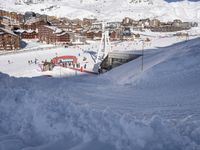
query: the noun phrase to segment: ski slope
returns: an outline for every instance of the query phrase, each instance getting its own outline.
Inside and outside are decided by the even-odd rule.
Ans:
[[[175,19],[180,19],[184,21],[195,21],[199,22],[200,16],[200,2],[198,1],[194,2],[190,1],[181,1],[173,2],[169,3],[164,0],[145,0],[138,3],[130,0],[81,0],[65,0],[46,0],[42,2],[35,4],[35,3],[27,5],[27,4],[16,5],[14,0],[0,0],[0,8],[5,10],[21,12],[32,11],[38,12],[38,13],[51,15],[59,17],[67,17],[72,19],[77,18],[82,18],[86,17],[93,18],[97,18],[101,20],[117,21],[121,21],[125,17],[130,17],[134,19],[155,18],[159,19],[163,21],[171,21]]]
[[[117,68],[103,75],[97,76],[82,76],[63,78],[49,78],[45,77],[25,78],[20,78],[10,77],[5,74],[0,73],[0,150],[7,150],[91,150],[156,150],[200,150],[200,108],[200,47],[199,38],[188,41],[185,41],[161,48],[149,50],[145,51],[144,64],[144,70],[141,72],[141,58],[140,58]]]
[[[55,77],[66,76],[64,77],[71,76],[81,75],[82,73],[79,74],[79,72],[63,68],[56,68],[51,71],[42,72],[40,65],[46,60],[50,62],[54,57],[59,56],[72,55],[77,57],[79,62],[82,67],[86,64],[86,70],[88,71],[95,72],[95,62],[96,54],[99,48],[100,42],[98,41],[88,41],[89,43],[88,45],[84,45],[72,46],[67,48],[60,46],[56,47],[52,45],[48,45],[29,40],[24,42],[28,43],[25,49],[23,49],[17,53],[13,53],[3,54],[6,52],[0,52],[0,72],[5,73],[11,76],[18,77],[31,77],[42,76],[46,75]],[[111,47],[112,51],[120,51],[124,52],[127,51],[133,53],[140,53],[143,46],[142,40],[148,38],[152,41],[144,43],[144,47],[147,51],[152,49],[156,49],[159,47],[165,47],[173,44],[179,42],[185,41],[187,39],[184,37],[177,37],[172,35],[175,33],[165,33],[161,34],[149,32],[138,32],[141,34],[141,38],[134,41],[112,42]],[[192,39],[200,36],[198,34],[199,32],[199,28],[195,28],[190,31],[190,38]],[[38,60],[36,64],[34,62],[36,58]],[[32,61],[34,63],[28,63],[28,61]],[[86,60],[83,59],[86,58]]]

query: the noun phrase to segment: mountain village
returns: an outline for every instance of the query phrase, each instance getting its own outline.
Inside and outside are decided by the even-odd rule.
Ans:
[[[66,46],[80,44],[85,44],[87,40],[91,40],[96,41],[101,40],[102,34],[102,21],[95,18],[86,18],[80,19],[76,18],[72,20],[67,18],[58,18],[54,16],[45,15],[32,12],[26,12],[22,14],[15,12],[11,12],[3,10],[0,10],[0,32],[1,30],[0,39],[0,50],[17,50],[23,48],[20,43],[24,39],[36,39],[40,42],[48,44],[61,45]],[[132,41],[140,38],[140,34],[135,31],[140,31],[149,30],[152,32],[174,32],[181,31],[177,34],[174,36],[188,36],[186,31],[194,27],[198,26],[198,22],[184,22],[178,19],[174,20],[170,22],[162,22],[157,19],[152,19],[152,20],[148,18],[139,20],[135,20],[126,16],[122,21],[118,22],[106,22],[105,29],[109,31],[109,36],[111,41],[123,41],[127,40]]]

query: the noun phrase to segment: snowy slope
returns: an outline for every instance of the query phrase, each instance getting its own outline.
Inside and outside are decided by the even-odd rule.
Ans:
[[[33,78],[16,78],[10,77],[4,74],[0,74],[0,149],[3,150],[74,150],[113,150],[117,149],[134,150],[200,150],[200,98],[200,48],[199,38],[190,41],[178,43],[164,48],[149,50],[145,52],[145,64],[143,73],[140,69],[141,63],[140,58],[113,70],[107,74],[97,77],[78,77],[58,79],[41,77]]]
[[[34,11],[51,15],[55,15],[58,17],[81,18],[86,17],[96,17],[100,19],[111,20],[120,20],[126,16],[136,19],[145,18],[157,18],[165,21],[170,20],[177,19],[181,19],[185,21],[198,21],[200,17],[200,2],[181,1],[169,3],[163,0],[142,0],[139,4],[135,1],[129,0],[81,0],[83,1],[75,0],[61,0],[55,1],[47,0],[41,3],[35,4],[31,4],[27,5],[25,4],[19,5],[15,5],[15,0],[0,0],[0,7],[4,9],[23,12],[28,11]],[[49,9],[52,5],[54,8]]]

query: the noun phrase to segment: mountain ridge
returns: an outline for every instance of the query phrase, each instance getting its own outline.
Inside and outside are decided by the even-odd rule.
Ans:
[[[163,0],[141,0],[140,3],[136,0],[82,0],[78,1],[72,0],[35,0],[29,1],[31,0],[26,0],[27,3],[22,2],[21,4],[14,0],[7,0],[9,1],[0,0],[0,7],[12,11],[23,12],[30,11],[34,11],[38,13],[51,15],[59,17],[78,18],[85,18],[83,17],[92,18],[97,18],[101,20],[119,21],[125,17],[129,17],[135,19],[135,20],[139,19],[150,18],[150,19],[155,18],[165,21],[171,21],[175,19],[180,19],[184,21],[196,21],[200,19],[200,2],[193,2],[187,1],[173,2],[169,3]]]

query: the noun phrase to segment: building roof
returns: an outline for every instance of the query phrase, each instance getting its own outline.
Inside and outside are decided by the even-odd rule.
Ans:
[[[18,37],[18,35],[16,35],[13,31],[0,27],[0,31],[2,31],[12,35]]]
[[[53,26],[48,26],[46,25],[44,26],[54,31],[54,33],[59,34],[57,33],[62,33],[63,31],[64,30],[57,28],[59,27]]]

